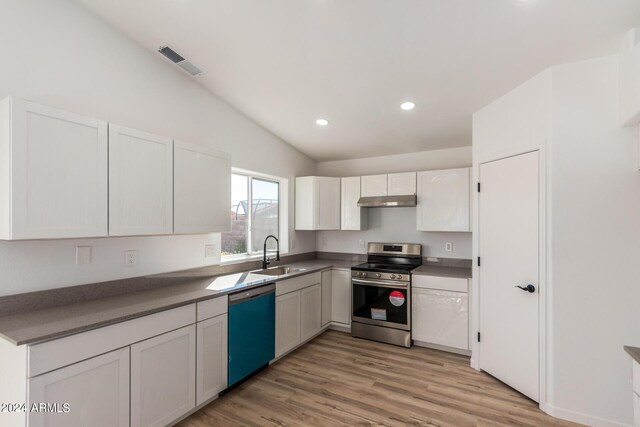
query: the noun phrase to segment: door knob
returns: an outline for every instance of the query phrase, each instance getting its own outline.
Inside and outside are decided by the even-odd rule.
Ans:
[[[528,292],[530,293],[534,293],[536,289],[534,285],[530,284],[525,287],[521,286],[514,286],[516,287],[523,290]]]

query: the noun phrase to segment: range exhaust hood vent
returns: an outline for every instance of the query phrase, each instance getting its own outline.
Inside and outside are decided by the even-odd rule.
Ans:
[[[401,196],[387,196],[365,197],[361,197],[357,202],[358,207],[370,208],[375,207],[413,207],[417,206],[417,195],[403,195]]]
[[[193,76],[199,76],[204,72],[188,61],[183,57],[168,46],[161,46],[157,51],[187,72]]]

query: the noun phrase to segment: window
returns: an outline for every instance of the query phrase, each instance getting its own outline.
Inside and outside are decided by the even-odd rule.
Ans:
[[[271,234],[280,238],[280,182],[276,179],[265,178],[241,173],[232,173],[232,202],[230,211],[231,219],[231,231],[222,233],[222,256],[228,259],[259,254],[263,252],[264,239]],[[267,250],[273,250],[277,247],[274,240],[270,239],[267,245]]]

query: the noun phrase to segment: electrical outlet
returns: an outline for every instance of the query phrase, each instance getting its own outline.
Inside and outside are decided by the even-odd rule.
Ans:
[[[205,258],[211,258],[216,256],[216,245],[214,244],[206,244],[205,247]]]
[[[454,251],[453,250],[453,243],[451,242],[446,242],[445,245],[445,251],[450,252]]]
[[[90,246],[77,246],[76,249],[76,265],[83,265],[90,264],[91,262],[91,253],[92,247]]]
[[[129,250],[125,251],[125,266],[131,267],[132,266],[136,266],[138,262],[138,258],[137,251],[135,250]]]
[[[360,239],[359,242],[359,248],[362,250],[364,250],[366,245],[366,243],[364,239]]]

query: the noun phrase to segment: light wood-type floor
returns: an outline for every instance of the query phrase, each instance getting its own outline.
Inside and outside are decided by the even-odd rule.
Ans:
[[[541,412],[535,403],[487,374],[478,372],[469,367],[469,358],[434,350],[416,347],[409,349],[352,338],[347,334],[328,330],[316,339],[286,356],[236,389],[214,401],[180,423],[180,427],[227,426],[400,426],[404,425],[425,426],[571,426],[575,424],[554,419]]]

